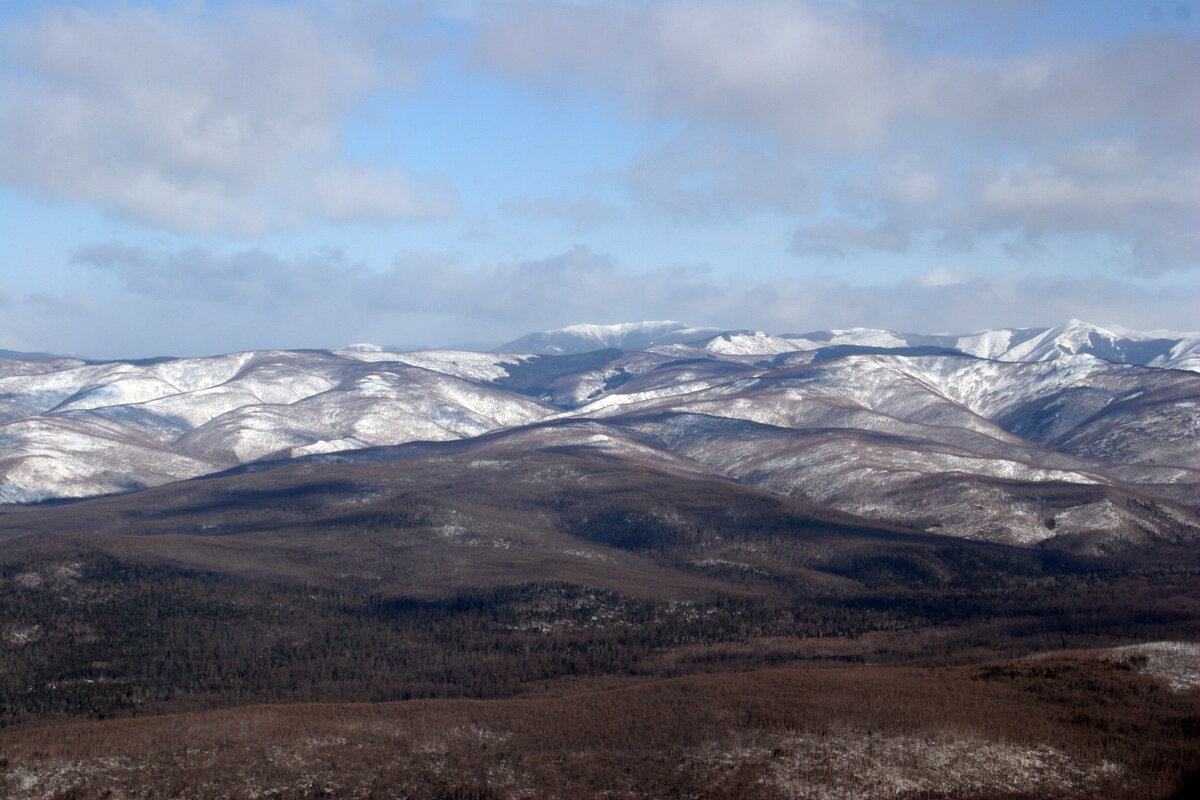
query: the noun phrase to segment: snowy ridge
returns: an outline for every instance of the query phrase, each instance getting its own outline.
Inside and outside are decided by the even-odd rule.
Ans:
[[[773,355],[839,346],[878,349],[931,347],[954,350],[981,358],[1004,361],[1044,361],[1068,355],[1090,355],[1116,362],[1195,371],[1200,371],[1200,334],[1163,331],[1139,332],[1115,326],[1104,328],[1076,319],[1054,328],[1004,328],[959,335],[906,333],[882,329],[854,328],[774,335],[761,331],[690,328],[676,321],[658,321],[609,325],[578,325],[524,336],[497,349],[497,352],[522,352],[542,354],[566,354],[606,348],[663,350],[663,346],[684,345],[727,356]],[[677,348],[682,357],[687,348]]]
[[[1106,329],[1073,319],[1063,325],[1049,330],[1005,352],[1003,360],[1018,361],[1041,361],[1085,352],[1099,343],[1112,347],[1122,338],[1138,341],[1144,339],[1141,335],[1123,337]]]
[[[482,381],[494,381],[509,374],[505,367],[517,365],[529,359],[530,355],[518,354],[499,355],[469,351],[436,350],[400,352],[370,351],[347,351],[337,351],[340,356],[368,362],[395,362],[419,367],[469,380]]]
[[[796,344],[792,349],[803,350],[816,349],[822,347],[841,345],[890,348],[908,346],[909,343],[904,334],[886,330],[858,328],[822,331],[811,334],[785,334],[783,338]]]
[[[1167,353],[1151,360],[1148,365],[1158,367],[1200,372],[1200,337],[1186,338],[1178,340]]]
[[[1085,549],[1148,539],[1200,539],[1200,374],[1163,366],[1200,365],[1200,340],[1116,331],[1073,321],[1051,330],[1005,329],[957,337],[916,335],[862,328],[779,336],[757,331],[712,332],[669,322],[573,327],[555,333],[605,344],[601,351],[548,355],[439,350],[393,352],[371,349],[243,352],[210,357],[98,363],[69,359],[0,361],[0,504],[128,491],[207,474],[256,461],[275,463],[416,442],[494,441],[486,435],[504,431],[505,446],[579,448],[726,478],[884,521],[956,536],[1026,545],[1066,536]]]
[[[406,364],[395,358],[378,363],[313,351],[260,351],[207,358],[173,359],[150,364],[122,363],[88,364],[0,379],[0,502],[24,502],[126,491],[213,472],[263,457],[284,457],[425,439],[442,440],[477,435],[496,428],[536,421],[553,409],[537,401],[469,378],[483,375],[499,377],[501,363],[519,363],[519,357],[503,360],[483,354],[450,355],[435,353],[409,358],[427,366]]]
[[[1028,545],[1068,531],[1134,539],[1148,531],[1168,537],[1181,530],[1200,534],[1200,518],[1169,503],[1147,515],[1129,511],[1124,499],[1143,485],[1175,484],[1196,502],[1200,497],[1200,378],[1073,355],[1035,364],[986,361],[960,356],[905,357],[862,355],[746,377],[704,377],[660,386],[635,381],[559,418],[601,419],[659,437],[665,448],[718,472],[772,491],[798,495],[854,513],[965,537]],[[1014,495],[1004,482],[1098,487],[1068,510],[1055,508],[1052,490]]]
[[[800,349],[790,340],[772,336],[761,331],[741,331],[724,333],[713,337],[703,344],[703,348],[709,352],[732,355],[764,355],[790,352]]]
[[[954,343],[954,348],[970,355],[988,359],[999,359],[1014,346],[1016,336],[1014,331],[1007,329],[988,331],[957,337]]]

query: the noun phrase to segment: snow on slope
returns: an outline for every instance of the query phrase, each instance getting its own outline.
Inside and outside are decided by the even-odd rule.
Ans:
[[[1085,352],[1097,342],[1112,345],[1122,338],[1127,338],[1106,329],[1078,320],[1072,319],[1063,325],[1049,330],[1003,353],[1003,360],[1016,361],[1039,361]]]
[[[1200,522],[1193,515],[1171,516],[1172,510],[1147,509],[1144,503],[1131,513],[1120,505],[1120,489],[1113,498],[1103,477],[1079,470],[1045,469],[1012,457],[988,456],[934,442],[921,442],[849,429],[794,432],[742,421],[687,414],[633,418],[625,423],[641,433],[657,436],[667,448],[731,478],[771,491],[792,495],[871,518],[906,524],[946,535],[1016,544],[1031,544],[1065,533],[1100,533],[1106,538],[1143,535],[1172,536],[1185,529],[1200,536]],[[1096,487],[1064,507],[1055,498],[1059,482]],[[1040,483],[1052,488],[1040,493],[1035,487]]]
[[[1028,403],[1070,391],[1076,392],[1070,410],[1078,422],[1093,414],[1114,398],[1146,390],[1148,381],[1154,381],[1160,372],[1127,365],[1119,365],[1086,355],[1072,355],[1045,362],[1015,363],[947,357],[920,357],[897,360],[897,367],[978,414],[992,420],[1004,418]],[[1051,428],[1054,434],[1070,428],[1070,418]],[[1082,393],[1094,393],[1100,396],[1096,401],[1088,401],[1081,397]]]
[[[1175,345],[1166,354],[1149,361],[1150,366],[1189,371],[1200,372],[1200,337],[1180,338]]]
[[[954,342],[953,347],[967,354],[987,359],[999,359],[1014,346],[1015,332],[1010,329],[1001,329],[982,332],[956,337]]]
[[[639,349],[688,344],[725,356],[765,355],[843,346],[889,349],[909,347],[931,347],[951,349],[982,358],[1009,361],[1043,361],[1070,355],[1088,354],[1118,362],[1200,371],[1200,335],[1165,331],[1139,332],[1117,327],[1105,328],[1077,320],[1052,328],[1007,328],[979,331],[966,335],[904,333],[890,330],[866,328],[835,329],[777,336],[759,331],[689,328],[678,322],[643,322],[614,325],[577,325],[557,330],[530,334],[497,349],[501,352],[525,352],[545,354],[567,354],[605,348]]]
[[[599,418],[670,410],[736,419],[795,430],[850,429],[906,437],[914,441],[935,442],[1008,458],[1022,458],[1031,444],[946,395],[937,384],[912,367],[912,362],[938,361],[934,358],[911,359],[882,355],[852,356],[799,368],[776,371],[764,370],[754,377],[708,377],[644,389],[633,383],[626,392],[620,389],[561,416]],[[1039,453],[1047,467],[1069,463],[1070,459],[1049,451]],[[949,360],[969,365],[981,362],[958,356]]]
[[[673,384],[633,383],[560,417],[602,419],[661,437],[664,447],[733,478],[883,520],[902,521],[944,533],[1026,544],[1070,532],[1133,539],[1147,531],[1159,536],[1200,528],[1192,517],[1176,518],[1171,502],[1125,503],[1130,481],[1147,485],[1181,483],[1200,488],[1200,471],[1161,457],[1162,451],[1200,453],[1200,425],[1184,420],[1200,397],[1200,378],[1079,356],[1032,364],[991,362],[960,356],[857,355],[797,368],[744,376],[705,376]],[[1142,437],[1118,465],[1102,462],[1103,449],[1071,446],[1064,453],[1015,434],[1012,427],[1034,428],[1047,444],[1084,423],[1118,437],[1123,430]],[[1068,513],[1054,504],[1058,484],[1109,487],[1080,497]],[[1106,426],[1097,411],[1124,403],[1145,423],[1139,427],[1123,419]],[[1004,481],[1047,486],[1044,492],[1014,496]],[[1138,399],[1150,388],[1160,400],[1138,406]]]
[[[61,410],[82,409],[142,402],[222,384],[230,380],[253,358],[296,358],[285,352],[263,351],[259,353],[242,353],[206,358],[182,359],[145,364],[120,362],[102,363],[82,363],[78,366],[34,374],[18,375],[0,379],[0,419]]]
[[[669,381],[654,382],[654,375],[627,384],[570,413],[574,416],[607,416],[670,407],[794,428],[851,427],[928,438],[913,425],[937,429],[933,439],[978,450],[984,443],[966,441],[969,432],[1021,449],[1033,442],[1082,458],[1145,465],[1147,482],[1178,478],[1178,471],[1150,467],[1155,464],[1200,469],[1200,424],[1196,409],[1200,399],[1200,378],[1184,373],[1114,363],[1087,355],[1063,356],[1046,362],[1010,363],[955,356],[895,356],[880,354],[850,356],[789,369],[709,373],[693,368]]]
[[[1106,655],[1127,658],[1131,656],[1145,656],[1145,662],[1140,665],[1139,669],[1163,680],[1175,691],[1186,691],[1200,685],[1200,643],[1181,641],[1156,641],[1106,649],[1100,652]]]
[[[552,446],[565,426],[600,425],[602,430],[574,434],[569,443],[673,463],[686,463],[773,491],[795,494],[853,512],[963,536],[1027,543],[1063,534],[1168,537],[1194,524],[1175,502],[1200,503],[1200,375],[1117,363],[1086,354],[1098,349],[1115,358],[1157,358],[1160,364],[1200,358],[1200,341],[1109,331],[1076,322],[1052,331],[1007,329],[951,339],[960,347],[1003,357],[1015,351],[1040,361],[1017,362],[960,356],[821,351],[822,347],[946,347],[944,339],[865,329],[813,333],[802,339],[733,330],[632,352],[549,356],[442,351],[261,351],[204,358],[102,363],[71,361],[0,363],[0,503],[120,491],[198,475],[258,459],[280,459],[382,445],[467,438],[515,426]],[[623,326],[578,326],[575,335],[632,337],[668,328],[663,338],[697,333],[674,322]]]
[[[233,463],[241,463],[266,457],[289,457],[338,449],[395,444],[415,440],[441,441],[479,435],[493,429],[532,422],[546,415],[548,407],[534,400],[469,383],[455,377],[414,367],[394,365],[352,377],[327,391],[308,396],[288,406],[252,405],[233,410],[182,436],[176,446],[183,453]]]
[[[657,337],[688,328],[684,324],[673,321],[648,321],[607,325],[579,324],[553,330],[532,333],[497,348],[499,352],[546,354],[553,355],[579,353],[606,348],[638,349],[652,343]]]
[[[1062,355],[1052,360],[1029,363],[1008,363],[947,357],[926,357],[897,360],[903,369],[950,399],[1019,436],[1048,445],[1061,452],[1095,460],[1146,465],[1171,465],[1200,471],[1200,376],[1109,362],[1089,355]],[[1147,482],[1165,474],[1160,469],[1147,469]]]
[[[0,357],[0,379],[20,375],[29,375],[40,374],[85,365],[85,361],[72,358],[62,358],[16,359],[4,357]]]
[[[683,324],[676,321],[666,320],[664,321],[648,321],[602,325],[592,324],[578,324],[564,327],[553,332],[591,339],[600,342],[619,341],[636,336],[656,336],[688,328]]]
[[[1185,350],[1191,342],[1200,341],[1200,337],[1195,334],[1163,336],[1162,332],[1148,333],[1107,329],[1078,320],[1071,320],[1063,325],[1053,328],[1010,349],[998,357],[1008,361],[1039,361],[1055,359],[1065,355],[1088,354],[1116,362],[1182,368],[1179,363],[1193,363],[1189,361],[1172,364],[1171,352],[1182,345]]]
[[[338,355],[363,361],[376,362],[395,362],[415,366],[469,380],[490,382],[503,378],[509,374],[504,366],[515,366],[532,358],[527,354],[497,354],[468,351],[439,350],[400,352],[368,351],[337,351]]]
[[[703,349],[714,353],[730,355],[764,355],[791,352],[801,348],[794,341],[769,335],[761,331],[732,331],[715,336],[703,344]]]
[[[903,347],[930,346],[952,349],[982,358],[1010,361],[1043,361],[1071,355],[1089,354],[1120,363],[1186,368],[1183,364],[1197,365],[1193,358],[1170,363],[1200,341],[1200,335],[1165,331],[1139,332],[1117,327],[1105,328],[1078,320],[1070,320],[1062,325],[1052,328],[1006,328],[980,331],[963,335],[902,333],[885,330],[860,328],[784,335],[800,349],[806,350],[841,345],[852,345],[891,349]],[[1174,347],[1175,357],[1169,354]]]
[[[424,439],[440,440],[477,435],[495,428],[531,422],[556,409],[530,398],[445,373],[393,361],[377,364],[317,351],[260,351],[207,358],[177,359],[145,363],[82,364],[57,370],[0,377],[0,502],[23,502],[124,491],[204,474],[265,456],[286,456]],[[447,360],[444,354],[432,354],[424,360],[461,372],[477,374],[499,360],[491,356]]]
[[[81,422],[66,417],[40,416],[0,423],[0,503],[32,502],[63,497],[83,497],[141,488],[208,473],[216,469],[213,464],[159,447],[153,442],[101,424]]]
[[[948,348],[954,348],[956,341],[956,337],[915,335],[888,330],[857,327],[858,328],[824,330],[801,334],[784,334],[782,338],[793,343],[793,350],[813,350],[826,347],[847,346],[891,349],[914,346],[931,345]]]

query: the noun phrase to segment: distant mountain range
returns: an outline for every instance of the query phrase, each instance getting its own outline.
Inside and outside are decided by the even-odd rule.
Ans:
[[[58,358],[61,356],[51,353],[19,351],[4,349],[0,349],[0,359],[19,360]]]
[[[524,352],[419,351],[396,353],[361,344],[339,351],[256,351],[211,357],[98,362],[65,358],[0,360],[0,502],[24,503],[126,492],[238,468],[260,470],[299,462],[372,462],[434,458],[478,462],[503,454],[573,452],[709,479],[727,480],[886,524],[962,538],[1024,545],[1051,545],[1098,552],[1153,540],[1180,541],[1200,535],[1200,336],[1116,331],[1073,321],[1053,329],[1004,329],[961,336],[935,336],[857,329],[779,335],[693,328],[673,322],[573,327],[525,336],[501,349]]]
[[[1005,328],[960,335],[913,334],[881,329],[858,328],[772,335],[760,331],[693,328],[678,322],[662,321],[607,325],[574,325],[561,329],[529,334],[495,348],[493,352],[556,355],[583,353],[603,348],[640,349],[680,343],[722,354],[761,355],[839,347],[868,348],[887,350],[910,348],[939,348],[1002,361],[1044,361],[1066,355],[1090,355],[1120,363],[1200,371],[1200,333],[1151,332],[1146,333],[1121,329],[1107,329],[1075,319],[1055,328]]]

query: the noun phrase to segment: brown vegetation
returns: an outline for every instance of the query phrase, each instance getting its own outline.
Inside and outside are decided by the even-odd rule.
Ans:
[[[723,481],[622,460],[558,450],[463,459],[434,457],[380,464],[310,465],[194,482],[121,497],[0,514],[0,795],[8,797],[382,797],[449,798],[1149,797],[1166,796],[1199,761],[1197,692],[1155,679],[1139,650],[1015,660],[1030,654],[1168,640],[1200,641],[1200,558],[1181,547],[1106,559],[918,535]]]
[[[14,798],[125,797],[419,798],[622,797],[766,798],[809,797],[1167,797],[1183,771],[1200,767],[1200,694],[1175,693],[1127,661],[1075,656],[944,669],[870,668],[779,670],[682,678],[619,689],[510,700],[265,706],[107,722],[27,726],[0,733],[6,796]]]

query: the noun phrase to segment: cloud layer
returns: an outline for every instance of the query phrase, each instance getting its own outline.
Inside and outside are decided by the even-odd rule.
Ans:
[[[647,167],[633,170],[633,189],[655,206],[686,215],[701,207],[806,208],[815,191],[837,200],[826,216],[798,223],[794,250],[808,256],[908,249],[916,238],[933,236],[965,250],[982,237],[1005,236],[1018,250],[1058,237],[1100,237],[1125,250],[1127,267],[1147,275],[1200,266],[1200,243],[1195,234],[1200,198],[1200,52],[1194,39],[1160,33],[1132,35],[1104,46],[1061,45],[1006,55],[976,55],[914,47],[877,5],[818,2],[691,0],[582,4],[536,1],[512,3],[492,12],[477,57],[513,79],[557,87],[586,86],[621,97],[630,113],[650,119],[686,122],[684,138],[646,156]],[[696,139],[729,130],[769,137],[776,151],[758,149],[782,168],[764,180],[761,159],[697,152]],[[815,158],[853,167],[788,186],[784,175]],[[672,184],[699,185],[708,193],[669,191]]]
[[[149,250],[108,242],[79,250],[76,259],[110,284],[87,294],[47,294],[11,299],[5,310],[7,330],[0,330],[0,346],[78,351],[78,342],[89,342],[89,356],[198,354],[264,347],[333,347],[357,340],[410,347],[452,344],[496,344],[532,330],[547,329],[583,321],[605,323],[643,319],[677,318],[695,325],[764,329],[778,333],[857,325],[923,332],[968,332],[988,327],[1053,325],[1072,317],[1142,329],[1195,328],[1195,309],[1200,306],[1200,282],[1147,286],[1120,280],[1021,273],[985,275],[960,267],[942,267],[913,278],[867,287],[829,278],[740,281],[682,268],[634,272],[609,257],[580,246],[548,257],[471,269],[448,257],[408,257],[380,273],[331,252],[291,260],[252,250],[221,254],[201,249]]]
[[[173,231],[254,235],[323,220],[409,220],[445,214],[454,206],[453,194],[444,187],[426,185],[396,167],[373,167],[349,163],[339,156],[341,126],[348,110],[379,84],[383,73],[368,42],[298,6],[240,5],[228,9],[164,10],[130,5],[111,13],[62,7],[4,29],[0,70],[0,178],[47,197],[86,202],[128,218]]]
[[[861,325],[923,331],[1054,324],[1072,316],[1137,328],[1200,328],[1195,267],[1200,267],[1200,51],[1196,24],[1131,24],[1126,3],[914,0],[443,0],[408,4],[369,0],[159,0],[114,4],[61,1],[0,14],[0,197],[22,221],[0,276],[0,346],[119,355],[329,345],[362,340],[401,345],[496,341],[569,323],[675,318],[699,325],[790,330]],[[1066,9],[1088,14],[1076,32]],[[79,208],[105,211],[101,222]]]

